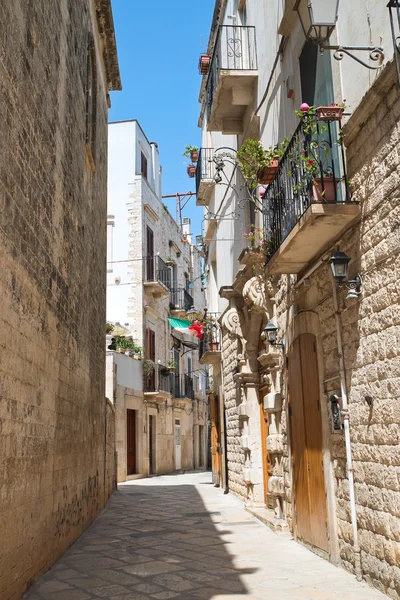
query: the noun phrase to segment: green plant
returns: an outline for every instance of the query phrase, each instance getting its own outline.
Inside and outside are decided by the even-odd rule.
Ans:
[[[111,334],[114,329],[115,326],[112,323],[108,322],[106,324],[106,333],[107,335]]]
[[[287,148],[290,141],[288,137],[286,137],[276,146],[269,146],[268,150],[265,151],[265,156],[267,164],[266,166],[270,166],[274,161],[277,157],[280,160],[283,156]]]
[[[114,338],[115,342],[114,343],[116,348],[119,348],[125,350],[131,350],[135,353],[140,354],[142,353],[142,348],[135,343],[132,339],[133,338],[122,336],[117,336]]]
[[[145,359],[142,364],[143,372],[146,376],[150,376],[154,371],[155,369],[155,362],[149,359]]]
[[[243,235],[249,243],[248,250],[251,255],[252,272],[261,280],[264,278],[266,257],[269,251],[270,246],[269,237],[263,228],[251,226],[250,232]]]
[[[268,164],[267,161],[266,153],[260,141],[247,138],[237,152],[237,156],[236,159],[239,165],[240,169],[250,191],[253,190],[258,186],[258,174],[260,170]]]
[[[194,152],[198,152],[199,150],[200,149],[196,146],[187,145],[186,147],[185,145],[185,150],[183,154],[181,155],[187,158],[190,158],[192,153]]]
[[[170,370],[175,370],[176,364],[174,360],[169,360],[167,363],[167,368]]]

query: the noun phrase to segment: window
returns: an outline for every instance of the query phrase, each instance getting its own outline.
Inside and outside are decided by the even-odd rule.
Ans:
[[[152,329],[148,328],[147,331],[147,359],[151,360],[155,363],[155,333]]]
[[[152,230],[147,226],[146,233],[146,281],[154,281],[155,272],[154,259],[154,234]]]
[[[141,173],[146,179],[147,181],[148,175],[148,162],[146,157],[142,151],[141,153]]]
[[[86,130],[85,141],[87,150],[92,164],[92,169],[94,167],[96,144],[96,132],[97,110],[97,82],[96,57],[94,43],[92,36],[90,36],[87,49],[87,62],[86,85],[85,96],[86,94]]]

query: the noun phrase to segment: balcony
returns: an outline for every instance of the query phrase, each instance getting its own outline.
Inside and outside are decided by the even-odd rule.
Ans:
[[[350,199],[343,146],[337,142],[339,135],[338,123],[334,121],[322,122],[318,121],[315,116],[309,116],[314,120],[312,124],[305,118],[301,121],[282,158],[274,178],[266,189],[263,199],[264,227],[269,239],[269,247],[267,257],[267,274],[298,274],[312,261],[325,252],[359,217],[359,205]]]
[[[143,380],[143,388],[145,397],[156,401],[158,397],[161,400],[171,396],[173,388],[173,381],[174,375],[170,373],[164,365],[157,364],[155,370],[149,375],[144,375]]]
[[[212,241],[215,232],[217,228],[218,223],[216,218],[206,218],[204,222],[205,231],[204,236],[204,241],[207,245],[208,244]]]
[[[220,131],[224,134],[238,134],[243,133],[243,117],[247,107],[253,103],[255,91],[255,84],[258,78],[255,33],[255,27],[233,26],[220,26],[218,33],[206,86],[207,125],[208,131]]]
[[[208,319],[204,327],[203,338],[200,342],[199,349],[199,360],[200,364],[217,364],[221,359],[221,333],[219,325],[217,321],[217,315],[208,313]]]
[[[173,397],[175,398],[193,400],[195,399],[195,393],[194,384],[192,376],[187,374],[183,375],[175,374],[173,377]]]
[[[214,157],[214,149],[208,148],[201,148],[196,168],[196,206],[208,206],[215,186],[214,174],[215,174],[213,155]]]
[[[172,316],[176,318],[184,318],[193,305],[193,297],[188,293],[186,289],[182,288],[172,288],[170,291],[170,311]]]
[[[156,299],[168,296],[171,286],[171,270],[159,256],[152,257],[148,257],[145,261],[146,271],[144,285],[145,290],[154,296]]]

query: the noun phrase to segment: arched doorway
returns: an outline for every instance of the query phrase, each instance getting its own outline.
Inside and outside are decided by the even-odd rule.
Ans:
[[[322,430],[316,338],[313,334],[305,333],[295,339],[289,350],[287,358],[289,415],[292,467],[293,503],[293,513],[294,537],[329,554],[326,493],[323,463],[322,440]]]

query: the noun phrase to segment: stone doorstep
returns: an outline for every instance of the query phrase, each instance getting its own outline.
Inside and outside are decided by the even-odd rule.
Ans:
[[[143,474],[133,474],[131,475],[127,475],[125,481],[130,481],[144,478],[146,476]],[[119,482],[123,484],[125,482]]]
[[[287,522],[281,519],[276,519],[273,509],[261,508],[257,507],[245,506],[244,509],[255,517],[260,521],[266,525],[276,533],[282,536],[288,537],[290,539],[294,539],[290,532]]]

